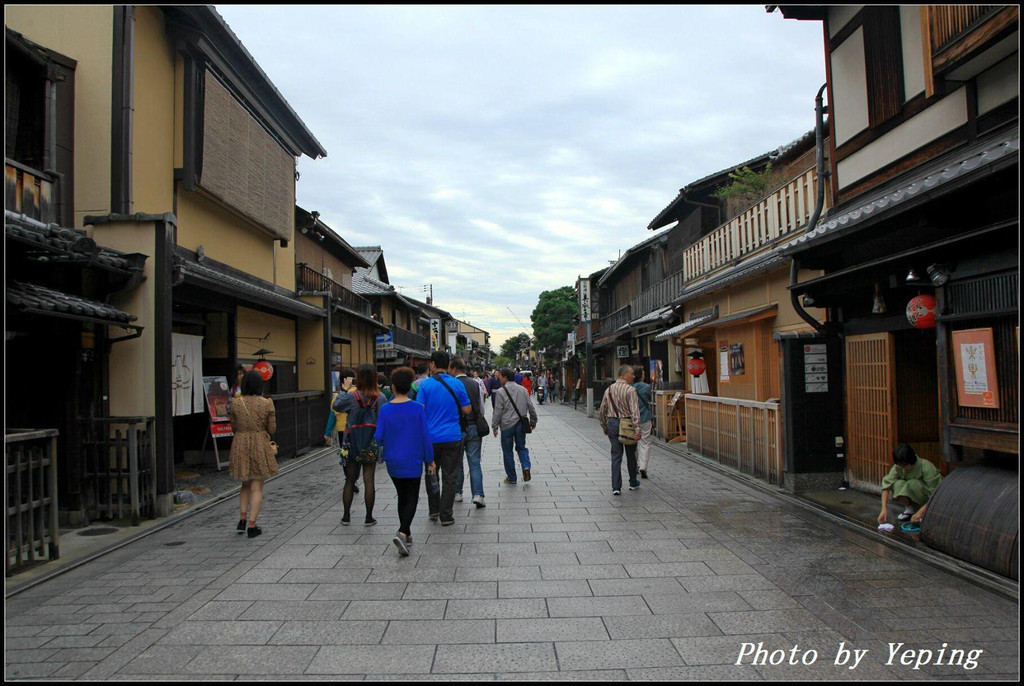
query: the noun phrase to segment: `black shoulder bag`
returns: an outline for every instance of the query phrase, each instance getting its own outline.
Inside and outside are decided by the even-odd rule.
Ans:
[[[462,412],[456,395],[452,389],[443,381],[440,374],[433,377],[440,382],[449,392],[451,394],[456,405],[456,409],[458,416],[460,429],[462,433],[466,433],[468,426],[468,421],[466,417]]]
[[[532,428],[527,418],[524,417],[519,411],[506,387],[502,386],[505,393],[508,398],[511,405],[519,418],[522,427],[525,434],[529,434],[532,433]]]

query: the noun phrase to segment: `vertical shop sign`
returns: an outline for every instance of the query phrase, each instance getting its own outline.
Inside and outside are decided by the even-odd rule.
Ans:
[[[229,407],[231,398],[229,386],[225,376],[204,376],[202,378],[210,419],[210,427],[211,433],[214,437],[233,436],[233,430],[230,421]]]
[[[441,323],[440,319],[430,319],[430,334],[431,338],[430,342],[431,350],[435,351],[440,349],[441,335]]]
[[[720,381],[722,383],[728,383],[730,379],[730,347],[728,343],[724,341],[719,341],[719,359]]]
[[[804,346],[804,380],[806,393],[823,393],[828,392],[827,353],[826,344],[809,344]]]

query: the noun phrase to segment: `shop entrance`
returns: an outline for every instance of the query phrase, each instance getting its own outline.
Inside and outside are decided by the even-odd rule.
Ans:
[[[934,329],[875,333],[846,337],[847,463],[851,485],[873,492],[879,491],[881,480],[892,466],[892,448],[902,441],[910,443],[921,458],[930,460],[945,472],[945,464],[942,460],[938,411],[938,393],[936,335]]]

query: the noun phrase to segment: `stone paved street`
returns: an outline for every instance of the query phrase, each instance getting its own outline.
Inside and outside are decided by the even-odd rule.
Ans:
[[[259,539],[236,536],[237,502],[231,499],[9,599],[6,604],[5,674],[7,678],[153,679],[656,680],[1018,678],[1019,640],[1018,603],[983,589],[799,507],[654,445],[650,475],[638,491],[611,496],[607,442],[596,421],[568,407],[543,405],[538,429],[530,438],[533,481],[505,487],[498,440],[484,439],[486,509],[470,504],[469,479],[452,527],[429,523],[423,496],[413,528],[413,554],[400,559],[391,541],[398,524],[394,489],[382,468],[378,472],[377,527],[365,528],[355,507],[352,527],[340,527],[340,467],[329,455],[268,483]],[[840,648],[867,650],[856,669],[835,664]],[[736,664],[742,650],[752,651],[764,648],[757,665],[752,654]],[[889,666],[889,643],[902,644]]]

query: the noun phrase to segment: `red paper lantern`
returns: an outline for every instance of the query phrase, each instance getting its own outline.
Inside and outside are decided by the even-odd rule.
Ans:
[[[906,308],[906,316],[910,324],[916,328],[921,329],[936,328],[936,301],[934,296],[930,295],[919,295],[910,300]]]
[[[264,381],[269,381],[272,377],[274,372],[271,364],[262,360],[253,365],[253,369],[259,373]]]
[[[688,364],[688,370],[691,375],[697,377],[704,373],[706,369],[706,365],[703,359],[692,359]]]

